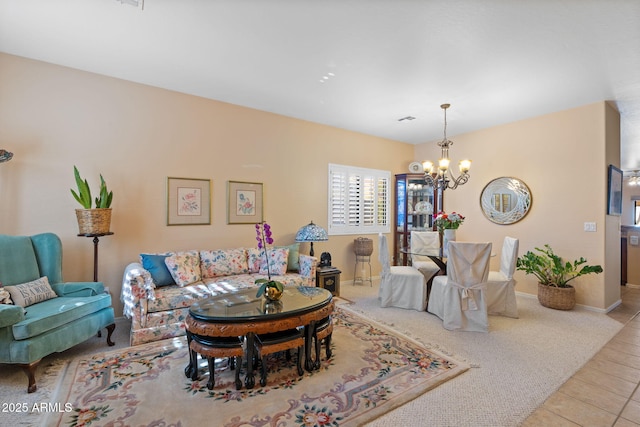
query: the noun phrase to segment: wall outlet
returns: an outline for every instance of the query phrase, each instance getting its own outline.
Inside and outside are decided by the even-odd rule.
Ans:
[[[596,232],[596,223],[594,222],[585,222],[584,225],[584,231],[587,232]]]

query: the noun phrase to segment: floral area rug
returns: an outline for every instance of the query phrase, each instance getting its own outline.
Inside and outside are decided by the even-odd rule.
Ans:
[[[335,308],[331,358],[327,359],[323,348],[321,369],[298,376],[295,364],[295,353],[288,362],[284,355],[269,356],[266,363],[269,369],[266,387],[260,387],[258,371],[255,388],[235,390],[234,373],[223,359],[218,362],[215,374],[216,384],[213,390],[207,390],[208,370],[206,362],[201,365],[199,381],[192,381],[185,376],[184,369],[189,361],[185,337],[146,344],[97,355],[89,359],[71,362],[55,399],[64,410],[52,414],[44,421],[46,426],[172,426],[215,425],[232,427],[245,426],[351,426],[361,425],[405,403],[468,369],[468,365],[436,352],[344,308]]]

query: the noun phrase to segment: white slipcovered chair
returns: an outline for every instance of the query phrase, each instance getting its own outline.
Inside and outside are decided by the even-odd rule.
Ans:
[[[487,307],[485,297],[485,288],[490,269],[491,243],[479,243],[457,242],[451,241],[449,245],[449,254],[447,262],[447,275],[434,278],[427,310],[442,319],[444,328],[450,330],[488,332],[488,324]]]
[[[428,285],[431,279],[440,272],[440,267],[426,255],[420,255],[431,253],[437,254],[440,247],[439,233],[436,231],[411,231],[410,249],[412,264],[413,267],[418,269],[424,276]]]
[[[424,311],[427,303],[427,288],[425,277],[416,269],[410,266],[390,266],[389,252],[386,237],[380,233],[379,236],[379,249],[378,254],[379,260],[382,266],[379,296],[381,307],[390,307],[388,306]]]
[[[489,271],[486,291],[487,309],[489,315],[501,315],[514,318],[518,318],[518,312],[515,291],[515,286],[516,282],[513,277],[515,271],[518,254],[519,244],[519,239],[506,236],[504,239],[501,254],[500,271]]]

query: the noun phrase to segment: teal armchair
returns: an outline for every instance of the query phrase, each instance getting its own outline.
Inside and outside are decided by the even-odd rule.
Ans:
[[[18,236],[0,235],[0,282],[5,290],[17,292],[19,285],[35,281],[46,276],[56,296],[24,307],[16,305],[0,304],[0,363],[17,364],[24,369],[28,377],[28,393],[36,391],[35,371],[42,358],[50,354],[63,351],[82,342],[99,333],[102,328],[107,328],[107,345],[114,345],[110,338],[115,328],[111,296],[105,292],[103,282],[64,282],[62,276],[62,245],[59,237],[51,233],[45,233],[32,236]]]

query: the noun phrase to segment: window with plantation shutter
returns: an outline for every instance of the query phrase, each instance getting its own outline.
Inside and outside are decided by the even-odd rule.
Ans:
[[[390,232],[389,215],[390,198],[389,189],[391,176],[389,171],[360,168],[333,164],[329,164],[329,187],[328,230],[329,235],[389,233]]]

